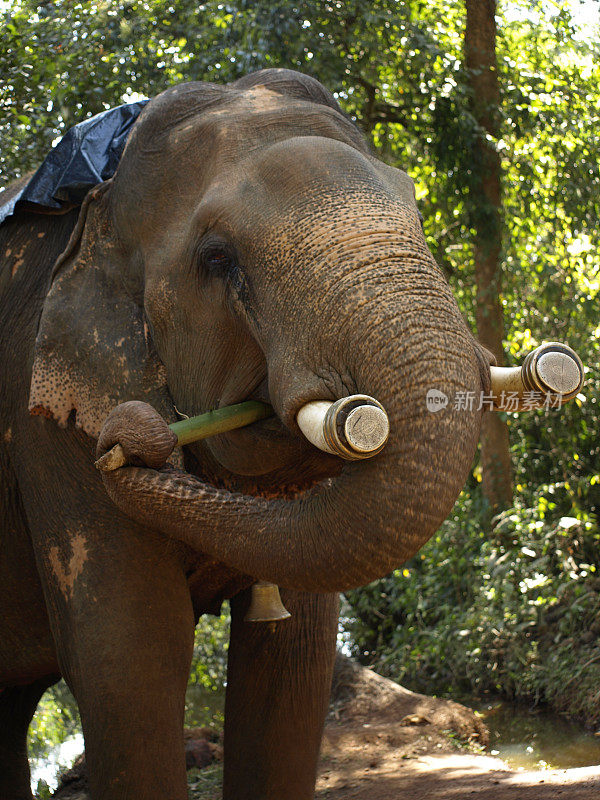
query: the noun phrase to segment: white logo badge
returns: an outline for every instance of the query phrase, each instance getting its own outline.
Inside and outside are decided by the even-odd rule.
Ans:
[[[432,388],[427,391],[426,398],[426,407],[429,412],[435,413],[445,408],[448,404],[448,397],[446,394],[439,390]]]

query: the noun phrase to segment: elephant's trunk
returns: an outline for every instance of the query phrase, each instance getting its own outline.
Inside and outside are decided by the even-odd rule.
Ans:
[[[390,437],[385,449],[371,460],[346,463],[340,475],[293,500],[237,495],[208,485],[186,473],[129,467],[102,475],[110,496],[128,515],[162,531],[241,572],[287,587],[310,591],[347,590],[383,576],[414,554],[429,538],[449,512],[465,480],[477,442],[480,414],[476,407],[460,409],[455,402],[459,392],[478,394],[482,386],[479,353],[447,291],[429,300],[417,291],[416,297],[402,296],[402,303],[378,315],[381,324],[373,325],[373,313],[365,311],[365,327],[353,321],[352,330],[362,329],[362,355],[357,358],[356,343],[348,342],[351,353],[345,363],[351,364],[356,389],[379,400],[389,413]],[[450,398],[445,408],[435,414],[426,408],[426,394],[432,388]],[[415,327],[412,312],[409,330],[404,323],[403,307],[418,301],[423,324]]]

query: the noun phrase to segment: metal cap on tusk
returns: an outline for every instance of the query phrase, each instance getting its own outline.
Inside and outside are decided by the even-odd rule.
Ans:
[[[494,398],[494,407],[498,410],[519,410],[543,407],[548,401],[549,396],[559,399],[561,404],[570,400],[580,392],[584,382],[584,367],[578,355],[569,346],[556,342],[550,342],[540,346],[527,355],[522,367],[490,367],[492,394]],[[512,395],[516,402],[507,396]]]
[[[297,414],[297,422],[302,432],[311,443],[323,451],[340,456],[348,460],[357,460],[372,457],[381,451],[387,441],[389,434],[389,421],[383,405],[368,395],[353,395],[334,401],[312,401],[304,405]]]
[[[389,436],[389,421],[384,410],[372,405],[360,405],[349,412],[344,423],[344,432],[346,440],[354,452],[372,454],[379,451]]]
[[[551,342],[542,345],[530,353],[526,358],[523,365],[523,383],[527,391],[535,391],[560,395],[564,402],[573,398],[581,390],[584,380],[584,369],[581,361],[577,354],[569,346],[556,342]]]
[[[245,621],[250,622],[274,622],[290,618],[292,616],[283,605],[277,585],[267,582],[259,581],[251,586],[251,602],[245,617]]]

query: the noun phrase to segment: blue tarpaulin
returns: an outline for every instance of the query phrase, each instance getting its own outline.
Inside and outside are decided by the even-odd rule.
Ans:
[[[22,203],[35,203],[42,209],[59,209],[65,204],[80,204],[89,190],[94,186],[108,179],[114,174],[131,128],[148,100],[121,105],[100,113],[72,127],[52,150],[24,188],[6,203],[0,206],[0,223],[15,212]],[[0,205],[3,199],[0,192]]]

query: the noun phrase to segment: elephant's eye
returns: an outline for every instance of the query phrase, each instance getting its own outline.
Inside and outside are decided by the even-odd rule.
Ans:
[[[228,275],[237,268],[237,259],[233,247],[226,242],[221,240],[210,239],[205,241],[200,245],[199,252],[199,259],[202,267],[211,273],[222,275]]]

